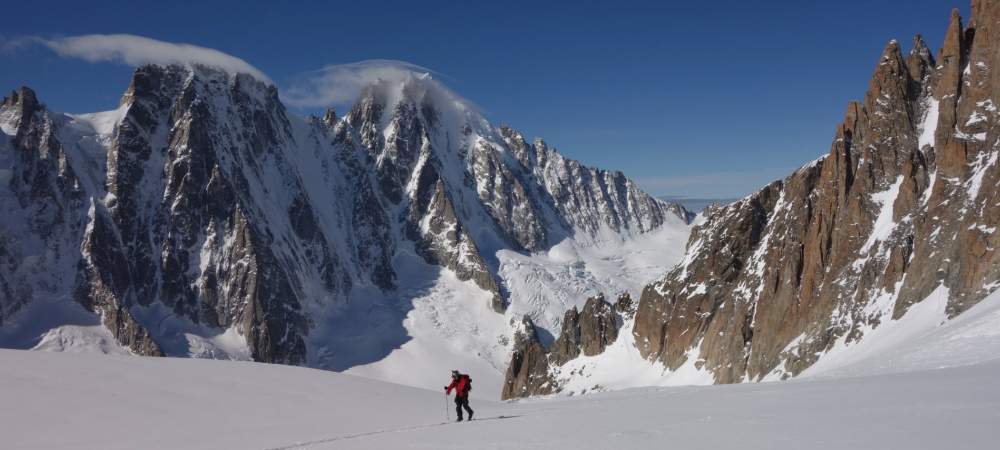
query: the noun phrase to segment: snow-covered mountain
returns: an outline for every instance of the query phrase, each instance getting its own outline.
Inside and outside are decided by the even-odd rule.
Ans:
[[[953,10],[942,49],[935,58],[918,34],[906,56],[894,39],[883,49],[863,102],[850,102],[844,121],[838,125],[829,153],[738,202],[709,210],[692,232],[683,261],[645,289],[633,309],[621,304],[612,317],[594,318],[564,329],[572,346],[544,347],[529,320],[523,321],[504,387],[504,397],[652,384],[727,383],[780,379],[835,369],[874,355],[889,360],[898,345],[954,319],[1000,287],[1000,202],[1000,119],[996,106],[1000,97],[1000,1],[974,0],[968,27]],[[585,352],[587,340],[600,343],[595,351]],[[602,342],[610,333],[618,337],[612,343]]]
[[[346,116],[299,117],[286,111],[275,87],[245,74],[232,74],[208,66],[145,66],[137,68],[117,110],[72,116],[48,110],[28,87],[4,97],[0,113],[0,267],[0,346],[254,360],[353,371],[412,384],[438,386],[438,375],[460,365],[482,370],[476,386],[498,393],[516,318],[526,314],[553,332],[561,325],[562,311],[598,293],[633,293],[679,260],[692,216],[681,207],[650,198],[621,173],[590,168],[566,158],[542,141],[527,142],[515,129],[490,125],[474,107],[424,73],[371,83]]]

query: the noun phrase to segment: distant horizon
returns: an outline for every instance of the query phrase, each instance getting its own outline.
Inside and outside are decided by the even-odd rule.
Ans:
[[[662,200],[737,200],[741,197],[697,197],[681,195],[668,195],[657,195],[656,197]]]
[[[862,98],[881,51],[889,40],[897,39],[908,52],[913,35],[921,34],[934,53],[940,47],[951,9],[956,6],[967,21],[969,1],[916,0],[901,8],[889,2],[851,2],[834,5],[785,2],[762,8],[740,2],[719,1],[709,11],[703,5],[651,2],[575,5],[571,15],[563,5],[472,5],[444,2],[386,4],[377,11],[355,4],[263,5],[224,1],[198,6],[197,15],[176,4],[138,7],[128,2],[15,4],[8,7],[10,16],[25,18],[8,25],[0,37],[0,89],[7,91],[25,85],[34,89],[42,102],[59,112],[78,113],[114,109],[136,63],[155,56],[168,61],[193,58],[259,74],[275,83],[292,112],[317,115],[329,105],[341,112],[353,99],[338,91],[295,90],[304,86],[315,89],[331,72],[340,75],[341,88],[363,82],[369,60],[393,60],[426,70],[478,106],[495,126],[505,122],[529,138],[540,137],[567,156],[590,166],[622,171],[652,195],[713,199],[741,198],[826,152],[849,101]],[[83,39],[88,35],[132,34],[136,39]],[[842,33],[843,23],[852,23],[851,33]]]
[[[666,202],[679,204],[690,212],[699,213],[709,206],[715,204],[722,205],[726,205],[739,200],[739,197],[731,198],[715,198],[693,197],[665,195],[660,195],[655,197]]]

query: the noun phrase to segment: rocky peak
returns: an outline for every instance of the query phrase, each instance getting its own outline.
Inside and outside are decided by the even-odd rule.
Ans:
[[[535,151],[535,156],[537,165],[544,166],[548,164],[551,150],[547,143],[544,139],[536,137],[533,141],[533,147]]]
[[[335,111],[333,107],[327,108],[323,116],[322,121],[325,124],[330,127],[336,126],[338,119]]]
[[[183,66],[174,65],[164,66],[150,64],[137,67],[134,71],[130,83],[121,100],[121,104],[134,104],[138,101],[149,102],[148,108],[166,108],[178,94],[190,75],[190,71]]]
[[[952,10],[948,27],[945,34],[945,39],[936,59],[938,64],[934,84],[936,85],[934,93],[935,98],[942,99],[949,93],[957,90],[963,63],[964,51],[965,47],[963,43],[964,31],[960,14],[957,8]]]
[[[18,117],[23,117],[33,115],[40,107],[34,91],[28,87],[22,86],[16,90],[12,91],[10,95],[3,98],[2,103],[2,107],[10,111]]]
[[[614,342],[618,338],[619,319],[612,305],[605,300],[603,294],[589,298],[581,312],[579,321],[580,347],[582,353],[586,356],[592,356],[602,353],[606,347]]]
[[[1000,223],[998,154],[995,98],[1000,79],[993,67],[1000,66],[1000,33],[992,32],[1000,17],[1000,2],[976,1],[970,27],[964,30],[957,12],[952,13],[944,45],[936,60],[918,36],[905,61],[896,41],[889,42],[880,55],[863,102],[850,102],[843,120],[837,127],[829,154],[731,205],[710,211],[691,234],[684,261],[642,292],[634,318],[633,339],[640,354],[674,371],[689,361],[721,383],[787,378],[799,374],[834,348],[850,347],[860,340],[875,338],[871,330],[905,317],[915,304],[940,301],[941,321],[962,313],[1000,284],[1000,234],[995,232]],[[581,343],[584,318],[593,315],[580,311],[576,322],[581,324]]]
[[[624,292],[619,296],[614,305],[614,309],[620,314],[627,317],[634,314],[634,304],[630,293]],[[722,206],[714,204],[708,206],[708,208],[718,208]]]
[[[920,34],[916,34],[913,39],[912,47],[906,59],[907,72],[909,73],[911,80],[911,89],[918,89],[923,86],[927,86],[925,80],[935,67],[935,62],[932,54]],[[921,92],[914,92],[910,94],[916,96],[925,94]]]
[[[552,355],[554,363],[560,365],[579,356],[581,349],[581,345],[582,339],[580,325],[580,314],[575,306],[566,312],[563,319],[561,332],[549,350]]]
[[[967,144],[960,134],[956,140],[956,131],[964,125],[960,120],[960,98],[964,95],[963,70],[968,65],[967,56],[971,36],[965,33],[959,13],[956,8],[952,12],[950,22],[945,37],[945,41],[937,59],[939,65],[933,78],[935,83],[934,96],[938,101],[938,119],[934,140],[939,172],[943,175],[950,177],[961,176],[968,158]]]
[[[897,40],[893,39],[887,43],[881,55],[869,85],[869,90],[866,94],[865,107],[874,112],[876,116],[890,115],[895,112],[893,108],[909,106],[908,103],[914,100],[908,90],[910,78],[907,61],[903,58],[901,49]]]
[[[397,77],[377,80],[365,86],[348,115],[349,124],[360,130],[371,129],[383,129],[400,116],[410,116],[408,120],[419,120],[428,128],[434,128],[441,123],[442,114],[457,115],[471,114],[481,119],[470,104],[435,80],[430,75],[413,72]],[[375,142],[365,144],[372,146]]]
[[[356,129],[362,131],[366,124],[370,127],[374,128],[379,126],[381,122],[383,113],[386,107],[386,101],[384,93],[373,85],[369,85],[364,88],[350,110],[347,115],[347,121]],[[370,145],[366,141],[366,145]]]
[[[912,42],[912,47],[907,57],[915,58],[924,63],[926,67],[932,69],[935,67],[934,63],[934,59],[930,49],[926,44],[921,34],[918,33],[914,35]]]
[[[91,228],[86,239],[90,263],[82,267],[80,277],[106,289],[79,289],[78,301],[110,315],[137,306],[163,305],[177,316],[208,327],[235,328],[246,340],[250,355],[259,361],[301,363],[305,358],[305,321],[300,312],[304,284],[325,288],[333,295],[350,283],[337,271],[339,263],[321,229],[295,163],[287,159],[284,148],[294,144],[291,125],[274,87],[245,74],[232,75],[203,65],[144,66],[137,68],[121,103],[125,114],[111,136],[107,167],[106,196],[94,193],[105,200],[92,219],[103,224]],[[151,345],[128,343],[136,352]],[[142,329],[140,324],[130,323],[130,330]],[[118,272],[103,283],[98,280]],[[292,261],[300,267],[288,270]]]
[[[535,146],[529,144],[519,132],[506,125],[499,126],[499,133],[509,147],[513,152],[515,157],[524,169],[529,171],[533,169],[537,162],[535,151]]]

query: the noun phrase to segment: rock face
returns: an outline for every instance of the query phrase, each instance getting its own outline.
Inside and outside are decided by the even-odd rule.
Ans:
[[[615,307],[606,301],[603,295],[587,299],[583,309],[579,311],[574,307],[566,312],[559,337],[547,349],[539,341],[534,324],[526,316],[517,329],[511,360],[506,373],[502,399],[506,399],[548,394],[559,391],[557,373],[559,367],[581,355],[592,356],[599,354],[609,345],[617,339],[621,319],[617,313]],[[618,303],[623,304],[623,299],[628,299],[628,294],[623,294]]]
[[[1000,286],[1000,258],[998,254],[1000,215],[1000,126],[996,107],[1000,90],[1000,2],[976,0],[968,27],[953,11],[942,50],[934,58],[918,34],[906,55],[894,40],[882,52],[863,101],[849,103],[843,122],[837,126],[830,153],[735,203],[708,211],[689,239],[684,260],[661,279],[645,288],[637,304],[631,336],[641,356],[675,371],[694,357],[694,367],[709,372],[717,384],[793,377],[812,365],[834,346],[855,343],[883,323],[904,316],[910,308],[929,297],[946,298],[945,313],[954,318]]]
[[[628,292],[623,292],[619,297],[614,304],[614,308],[616,312],[623,315],[630,316],[634,313],[634,309],[635,305],[631,296]]]
[[[789,377],[802,372],[838,342],[853,342],[884,321],[901,317],[910,307],[940,288],[947,294],[947,315],[958,315],[996,288],[999,275],[996,226],[1000,221],[997,118],[995,106],[1000,88],[995,72],[1000,66],[1000,3],[976,1],[972,23],[964,29],[956,11],[952,15],[945,43],[938,57],[934,59],[918,35],[906,57],[894,40],[883,51],[863,102],[850,104],[828,155],[740,201],[714,212],[692,233],[684,262],[643,292],[635,319],[634,338],[641,355],[674,369],[685,363],[689,349],[696,349],[700,361],[719,383],[759,380],[766,376]]]
[[[606,347],[615,341],[618,336],[619,320],[611,304],[605,301],[603,296],[588,299],[580,315],[579,325],[580,333],[580,350],[586,356],[592,356],[602,353]]]
[[[579,356],[581,352],[582,340],[582,335],[580,325],[580,314],[575,306],[566,312],[562,324],[562,328],[559,336],[554,342],[550,350],[552,355],[553,363],[560,365]]]
[[[203,66],[143,66],[136,71],[116,111],[71,116],[48,111],[27,87],[13,92],[0,107],[0,205],[6,214],[0,221],[0,328],[28,306],[71,303],[93,312],[119,343],[138,355],[226,356],[227,349],[190,336],[234,331],[253,360],[302,365],[313,359],[306,339],[319,321],[331,317],[348,301],[365,301],[365,292],[396,290],[401,282],[394,259],[398,253],[415,254],[492,293],[491,309],[504,312],[507,296],[494,256],[499,249],[522,251],[543,250],[567,236],[609,229],[620,233],[640,233],[657,228],[670,216],[690,219],[682,208],[650,198],[621,174],[584,167],[538,141],[530,144],[509,127],[494,127],[464,101],[427,76],[414,74],[399,82],[380,81],[366,89],[352,109],[341,119],[330,109],[322,118],[300,118],[286,112],[274,87],[246,75],[234,75]]]
[[[506,372],[501,398],[505,400],[533,395],[545,395],[555,392],[555,385],[549,371],[550,363],[547,349],[540,343],[535,327],[529,317],[525,316],[515,330],[510,363]]]

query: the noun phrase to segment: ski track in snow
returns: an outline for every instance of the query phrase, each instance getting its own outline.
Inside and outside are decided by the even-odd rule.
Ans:
[[[302,448],[339,441],[361,438],[374,435],[390,433],[399,433],[429,428],[439,427],[447,425],[460,425],[449,421],[436,424],[420,425],[361,433],[344,435],[330,438],[300,443],[279,447],[274,447],[266,450],[288,450]],[[480,419],[470,420],[467,422],[479,422],[493,420],[502,420],[516,418],[522,416],[502,416],[488,417]]]
[[[584,449],[740,448],[749,450],[783,448],[838,449],[877,449],[988,448],[995,443],[994,425],[1000,421],[1000,390],[994,381],[1000,374],[1000,361],[994,360],[940,369],[925,369],[901,373],[750,384],[629,389],[575,397],[538,398],[514,402],[492,402],[473,397],[472,405],[482,420],[453,424],[443,421],[444,410],[453,415],[453,404],[437,393],[327,371],[253,363],[167,358],[148,358],[0,350],[0,401],[20,407],[0,409],[0,444],[3,448],[68,450],[73,448],[130,449],[456,449],[460,448],[577,450]],[[983,327],[962,326],[951,331],[972,335]],[[981,315],[997,330],[997,316]]]
[[[511,420],[479,420],[445,427],[445,414],[453,418],[454,404],[439,390],[425,390],[327,371],[247,362],[0,350],[0,403],[18,406],[0,408],[0,447],[18,449],[248,449],[428,449],[486,448],[491,449],[606,449],[714,448],[769,449],[777,448],[854,449],[991,448],[995,443],[995,425],[1000,419],[1000,319],[999,290],[953,320],[944,322],[933,297],[920,309],[875,329],[904,338],[857,343],[839,350],[854,353],[851,358],[834,358],[822,372],[790,381],[704,386],[651,387],[504,402],[484,400],[474,389],[471,404],[480,418],[506,417]]]

